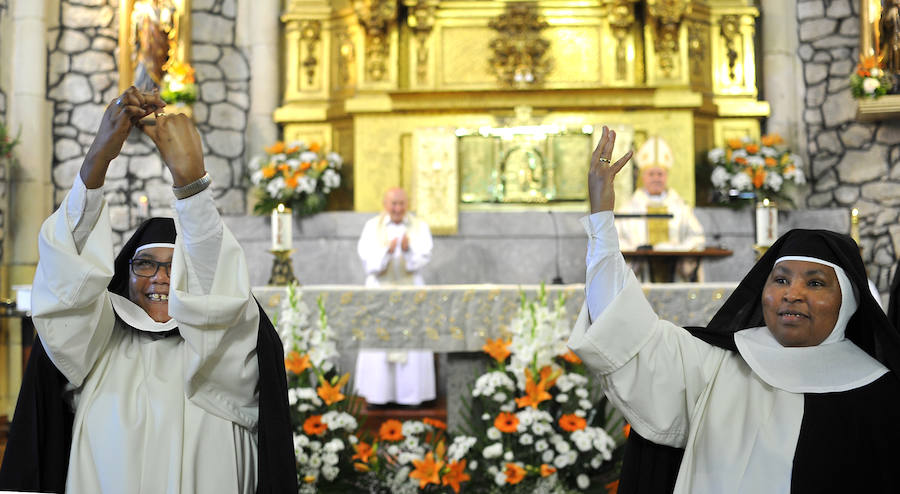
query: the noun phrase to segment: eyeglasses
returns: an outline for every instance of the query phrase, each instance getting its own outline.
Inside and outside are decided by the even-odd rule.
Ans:
[[[148,259],[131,259],[129,263],[131,267],[131,271],[136,275],[142,277],[152,277],[157,274],[160,267],[165,267],[166,276],[170,276],[172,262],[160,262]]]

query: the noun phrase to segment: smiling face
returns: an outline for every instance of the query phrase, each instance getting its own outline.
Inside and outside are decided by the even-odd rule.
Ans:
[[[668,172],[666,168],[658,166],[647,166],[641,170],[641,178],[645,192],[649,195],[661,195],[667,188],[667,182]]]
[[[397,188],[393,188],[386,192],[383,199],[383,205],[384,209],[389,215],[392,223],[402,223],[407,211],[408,201],[406,193],[403,189]]]
[[[169,274],[165,266],[160,266],[156,273],[149,277],[138,276],[130,268],[129,289],[129,299],[145,311],[155,322],[166,322],[171,318],[168,314]],[[132,260],[150,260],[160,262],[171,262],[174,249],[166,247],[154,247],[140,250]]]
[[[842,301],[841,291],[837,276],[833,268],[819,263],[795,260],[786,260],[777,264],[770,273],[762,293],[762,302],[764,321],[774,337],[782,346],[789,347],[815,346],[824,341],[831,333],[837,321]]]

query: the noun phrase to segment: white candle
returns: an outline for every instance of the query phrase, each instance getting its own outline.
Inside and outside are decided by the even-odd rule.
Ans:
[[[851,213],[851,229],[850,234],[852,239],[859,245],[860,241],[859,218],[859,212],[858,208],[852,208]]]
[[[143,195],[139,197],[138,204],[138,214],[139,218],[145,219],[149,217],[149,201],[147,195]]]
[[[291,209],[287,208],[282,204],[279,204],[277,208],[272,211],[272,250],[288,250],[292,248],[291,213]]]
[[[756,244],[759,246],[771,246],[777,239],[778,234],[777,219],[777,208],[768,199],[764,199],[761,203],[757,203],[756,216]]]

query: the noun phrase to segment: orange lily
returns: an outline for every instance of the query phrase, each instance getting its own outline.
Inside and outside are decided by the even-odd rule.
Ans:
[[[757,154],[759,150],[759,146],[756,144],[751,143],[746,145],[745,148],[746,151],[751,154]]]
[[[453,462],[448,464],[449,471],[445,474],[442,481],[442,485],[448,485],[453,489],[455,493],[459,493],[460,487],[460,483],[466,481],[470,480],[471,477],[465,472],[466,460],[464,459],[457,462]]]
[[[307,354],[301,355],[296,351],[290,351],[285,361],[285,366],[288,371],[295,374],[299,374],[311,367],[310,357]]]
[[[359,460],[364,463],[368,463],[370,458],[375,454],[375,450],[372,446],[365,442],[360,441],[358,444],[353,445],[354,449],[356,452],[351,459],[354,460]]]
[[[762,168],[757,168],[753,170],[752,178],[755,189],[761,188],[765,181],[766,175],[766,171]]]
[[[526,380],[526,385],[525,396],[515,398],[516,403],[519,408],[530,406],[536,409],[541,402],[552,399],[552,395],[547,390],[552,387],[560,374],[559,370],[553,371],[550,366],[546,366],[540,370],[540,378],[538,382],[535,381],[530,368],[525,368]]]
[[[628,438],[630,434],[631,430],[631,425],[627,423],[623,426],[623,431],[624,437]]]
[[[490,338],[486,338],[486,342],[482,349],[498,362],[502,363],[511,353],[508,347],[512,341],[511,339],[505,340],[498,338],[495,340],[491,340]]]
[[[582,363],[582,361],[575,353],[570,350],[568,352],[562,355],[562,358],[566,361],[570,363],[575,364],[577,365]]]
[[[321,384],[317,389],[318,396],[322,398],[328,406],[341,401],[346,397],[340,391],[341,387],[349,380],[350,374],[346,372],[333,386],[320,376],[319,379]]]
[[[300,150],[300,147],[298,146],[293,146],[284,150],[285,154],[290,154],[295,153]]]
[[[320,144],[314,142],[309,145],[309,151],[317,153],[319,152],[321,148]]]
[[[309,169],[312,166],[310,162],[302,162],[299,167],[300,170],[305,171]]]
[[[523,480],[525,476],[525,470],[517,464],[513,463],[507,463],[505,472],[506,478],[506,482],[510,484],[517,484]]]
[[[447,430],[447,424],[442,421],[437,419],[433,419],[429,417],[425,417],[422,421],[426,424],[441,430]]]
[[[546,464],[542,464],[540,467],[540,473],[542,477],[546,477],[550,475],[551,475],[557,471],[557,469]]]
[[[269,154],[279,154],[285,151],[285,145],[283,141],[278,141],[271,146],[265,148],[265,151]]]
[[[771,167],[773,167],[777,165],[777,161],[775,159],[770,157],[766,157],[764,161],[765,161],[766,166]]]
[[[740,139],[735,138],[731,139],[728,139],[727,142],[728,145],[731,149],[736,150],[741,149],[743,146],[743,141]]]
[[[617,490],[619,485],[619,480],[615,480],[615,481],[609,483],[604,486],[607,490],[607,494],[617,494]]]
[[[415,470],[409,474],[409,478],[418,479],[420,488],[425,488],[428,484],[432,484],[440,485],[440,471],[444,464],[444,461],[435,461],[433,453],[429,451],[424,460],[412,460]]]
[[[261,170],[262,174],[264,178],[269,179],[273,177],[275,175],[276,171],[275,166],[271,164],[264,166]]]

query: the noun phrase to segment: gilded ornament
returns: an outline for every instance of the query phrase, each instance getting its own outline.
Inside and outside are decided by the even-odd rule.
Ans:
[[[647,0],[648,13],[655,29],[654,47],[657,55],[659,69],[669,77],[674,73],[676,58],[679,52],[679,31],[682,18],[688,9],[688,0]]]
[[[366,37],[365,61],[366,74],[371,81],[383,81],[389,72],[387,66],[390,49],[389,34],[397,13],[397,3],[389,0],[354,0],[353,7],[360,25],[364,28]]]
[[[635,17],[631,0],[615,0],[610,8],[608,20],[612,34],[616,41],[616,80],[621,81],[627,80],[628,57],[628,46],[627,41],[628,35],[635,22]]]
[[[316,20],[302,22],[300,29],[300,40],[306,43],[306,56],[300,64],[305,69],[307,78],[307,84],[312,86],[318,62],[315,54],[317,45],[320,40],[321,30],[321,22]]]
[[[391,336],[390,335],[385,328],[381,327],[377,327],[379,328],[376,328],[376,334],[381,340],[385,341],[389,341],[391,340]]]
[[[689,24],[688,33],[688,51],[692,74],[698,77],[703,74],[704,70],[708,63],[707,45],[708,35],[707,28],[699,23],[695,22]]]
[[[489,46],[493,53],[489,61],[491,71],[501,83],[513,86],[526,86],[539,85],[552,68],[552,59],[546,55],[551,43],[540,35],[550,25],[540,17],[536,4],[529,2],[507,4],[505,12],[491,20],[488,25],[497,33],[497,37],[491,41]]]
[[[729,77],[732,81],[736,80],[735,68],[737,59],[739,55],[735,47],[735,43],[740,35],[740,18],[736,15],[726,15],[721,18],[720,23],[720,28],[721,34],[725,41],[726,51],[726,56],[728,61],[729,71]]]
[[[405,0],[405,4],[410,8],[409,15],[407,19],[407,23],[414,33],[416,41],[416,69],[417,79],[419,83],[424,83],[427,77],[428,51],[427,41],[435,23],[435,13],[437,9],[438,0]]]

